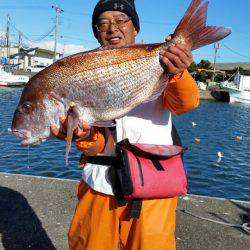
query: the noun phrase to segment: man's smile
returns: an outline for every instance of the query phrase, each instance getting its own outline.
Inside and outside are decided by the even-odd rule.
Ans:
[[[114,45],[120,43],[121,39],[120,37],[116,36],[108,38],[107,37],[107,41],[110,42],[108,43]]]

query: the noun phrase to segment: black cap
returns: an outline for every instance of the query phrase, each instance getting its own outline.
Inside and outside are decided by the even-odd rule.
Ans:
[[[98,37],[96,23],[97,25],[98,18],[102,13],[109,10],[113,10],[122,12],[126,14],[131,18],[135,28],[139,34],[140,27],[139,18],[135,7],[134,0],[100,0],[95,7],[92,17],[92,26],[93,32],[96,38]]]

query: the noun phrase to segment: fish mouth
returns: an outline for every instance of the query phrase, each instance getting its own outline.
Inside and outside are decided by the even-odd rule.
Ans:
[[[9,131],[15,135],[15,136],[19,138],[23,138],[26,139],[31,138],[31,133],[29,131],[14,129],[9,129]]]
[[[22,146],[37,145],[44,141],[43,139],[39,138],[28,138],[26,139],[22,141],[21,140],[21,144]]]
[[[9,131],[15,135],[15,136],[22,139],[25,139],[21,141],[21,145],[25,146],[32,145],[36,145],[41,143],[45,141],[46,140],[45,138],[33,137],[31,136],[31,132],[23,130],[13,129],[9,129]]]

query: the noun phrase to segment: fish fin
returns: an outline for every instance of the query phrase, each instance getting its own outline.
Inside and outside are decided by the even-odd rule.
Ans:
[[[78,127],[79,121],[79,114],[75,105],[76,104],[71,104],[69,110],[68,109],[67,122],[67,131],[66,148],[66,156],[65,154],[66,165],[68,165],[68,160],[69,152],[70,150],[73,137],[74,130]]]
[[[95,122],[89,125],[92,125],[90,126],[103,127],[112,127],[116,126],[116,122],[114,121],[97,121],[99,122]]]
[[[208,2],[205,2],[200,8],[199,5],[204,0],[192,0],[192,1],[184,16],[180,22],[175,30],[174,35],[176,37],[177,43],[182,43],[182,39],[190,46],[191,50],[194,50],[201,47],[209,44],[214,43],[222,39],[231,34],[232,30],[229,28],[220,27],[212,26],[206,26],[207,12]]]
[[[64,98],[61,97],[54,92],[53,91],[49,93],[49,96],[59,102],[61,102],[66,108],[67,105],[64,99]]]

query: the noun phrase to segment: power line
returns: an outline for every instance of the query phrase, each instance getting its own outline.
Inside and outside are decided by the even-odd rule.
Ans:
[[[43,35],[38,39],[34,40],[36,42],[40,41],[46,38],[47,37],[55,30],[56,26],[53,26],[48,32]]]
[[[235,54],[237,54],[239,56],[246,58],[250,58],[250,56],[247,56],[237,52],[224,44],[225,43],[222,43],[223,47],[224,47],[229,50]]]
[[[74,40],[83,41],[91,43],[96,43],[94,44],[99,43],[97,41],[93,40],[81,39],[83,38],[68,36],[67,35],[65,36],[64,34],[63,38],[68,38],[66,39]]]
[[[44,39],[50,35],[55,29],[56,26],[53,26],[49,31],[42,35],[41,36],[40,38],[34,40],[29,38],[28,36],[18,29],[12,21],[10,21],[10,25],[19,33],[20,33],[22,37],[23,37],[27,40],[32,43],[40,41]]]

